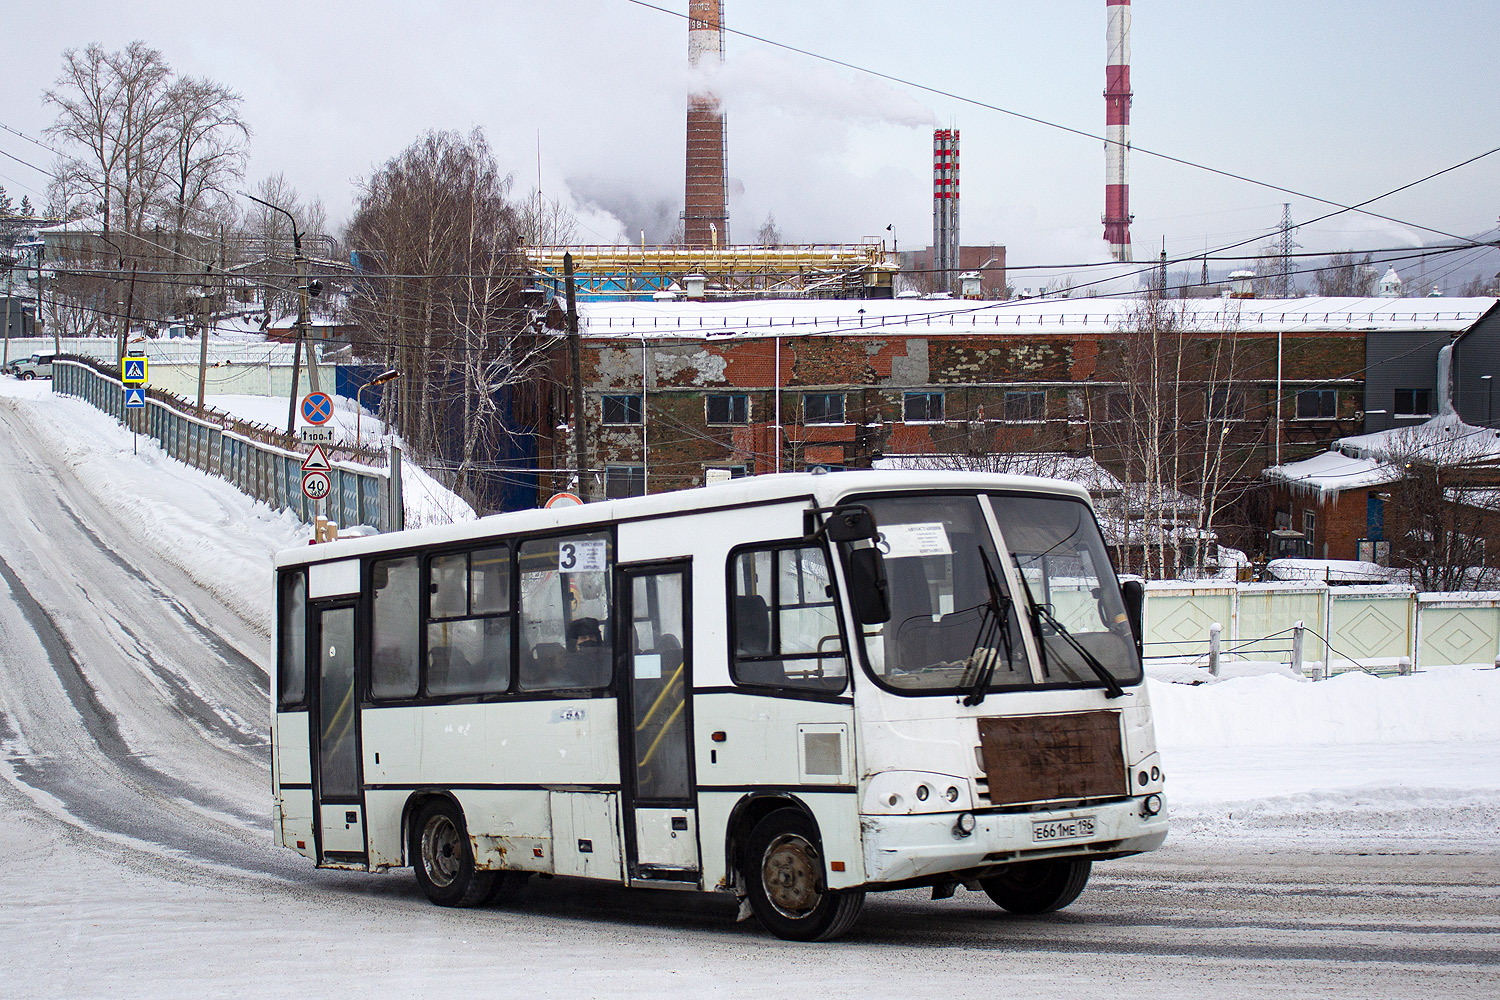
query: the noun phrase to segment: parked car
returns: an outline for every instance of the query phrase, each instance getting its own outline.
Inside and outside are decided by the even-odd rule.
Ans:
[[[54,356],[52,352],[34,354],[27,358],[19,359],[10,363],[7,370],[11,375],[22,380],[31,380],[37,378],[52,378],[52,364]]]

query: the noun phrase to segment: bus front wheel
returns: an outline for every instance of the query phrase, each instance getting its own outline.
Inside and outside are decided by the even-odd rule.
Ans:
[[[831,940],[843,935],[853,926],[863,908],[865,893],[861,890],[830,891],[827,887],[823,860],[815,823],[798,809],[784,808],[768,814],[754,826],[747,841],[742,870],[751,907],[761,924],[778,937],[798,941]]]
[[[473,907],[488,901],[494,888],[495,873],[477,870],[461,810],[450,800],[439,798],[428,801],[418,811],[416,821],[411,827],[409,852],[419,885],[433,904],[456,907]]]
[[[1063,858],[1021,862],[1009,865],[999,874],[980,880],[980,885],[993,902],[1009,912],[1031,915],[1053,912],[1069,905],[1080,895],[1088,880],[1092,862],[1086,858]]]

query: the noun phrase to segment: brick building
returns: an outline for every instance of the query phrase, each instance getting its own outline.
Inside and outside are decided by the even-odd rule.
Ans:
[[[1123,430],[1141,419],[1139,386],[1154,379],[1174,378],[1165,422],[1213,447],[1237,480],[1253,484],[1265,467],[1319,453],[1337,438],[1363,430],[1368,338],[1448,339],[1472,326],[1494,301],[1337,299],[1177,301],[1167,334],[1144,323],[1136,300],[1082,299],[1009,302],[887,300],[595,303],[581,305],[582,372],[593,492],[597,498],[687,488],[726,477],[813,468],[862,468],[887,455],[1046,452],[1087,455],[1116,473],[1132,460],[1121,444]],[[542,494],[569,488],[572,468],[566,351],[559,347],[555,383],[539,425],[556,429],[541,445],[542,466],[554,470]]]

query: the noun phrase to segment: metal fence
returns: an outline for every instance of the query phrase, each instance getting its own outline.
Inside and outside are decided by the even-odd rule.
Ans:
[[[1212,646],[1218,644],[1220,659],[1291,663],[1298,661],[1316,676],[1358,669],[1379,674],[1454,665],[1494,666],[1500,659],[1500,593],[1418,593],[1408,586],[1332,586],[1321,584],[1148,583],[1144,615],[1145,655],[1157,659],[1175,658],[1207,664]],[[1300,655],[1293,658],[1293,635],[1301,641]]]
[[[283,436],[256,425],[246,425],[229,415],[206,408],[202,417],[195,415],[196,406],[158,389],[148,389],[145,408],[126,410],[122,381],[85,358],[54,361],[52,391],[83,399],[136,431],[157,440],[170,457],[226,480],[250,496],[277,509],[289,510],[308,524],[320,513],[344,527],[367,525],[382,531],[399,530],[405,523],[400,484],[400,452],[393,446],[388,456],[363,451],[360,457],[387,457],[386,469],[350,461],[334,461],[329,476],[331,491],[324,501],[311,501],[301,492],[303,454],[271,440]]]

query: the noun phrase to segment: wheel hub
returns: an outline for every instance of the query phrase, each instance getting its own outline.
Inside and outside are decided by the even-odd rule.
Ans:
[[[422,860],[428,876],[435,885],[445,887],[450,886],[458,875],[459,867],[457,844],[458,830],[446,816],[435,816],[428,823],[423,832],[422,841]]]
[[[773,841],[767,848],[763,857],[761,872],[762,883],[768,900],[777,911],[790,918],[800,918],[816,907],[821,897],[818,885],[820,866],[815,848],[803,837],[795,835],[785,835]]]

